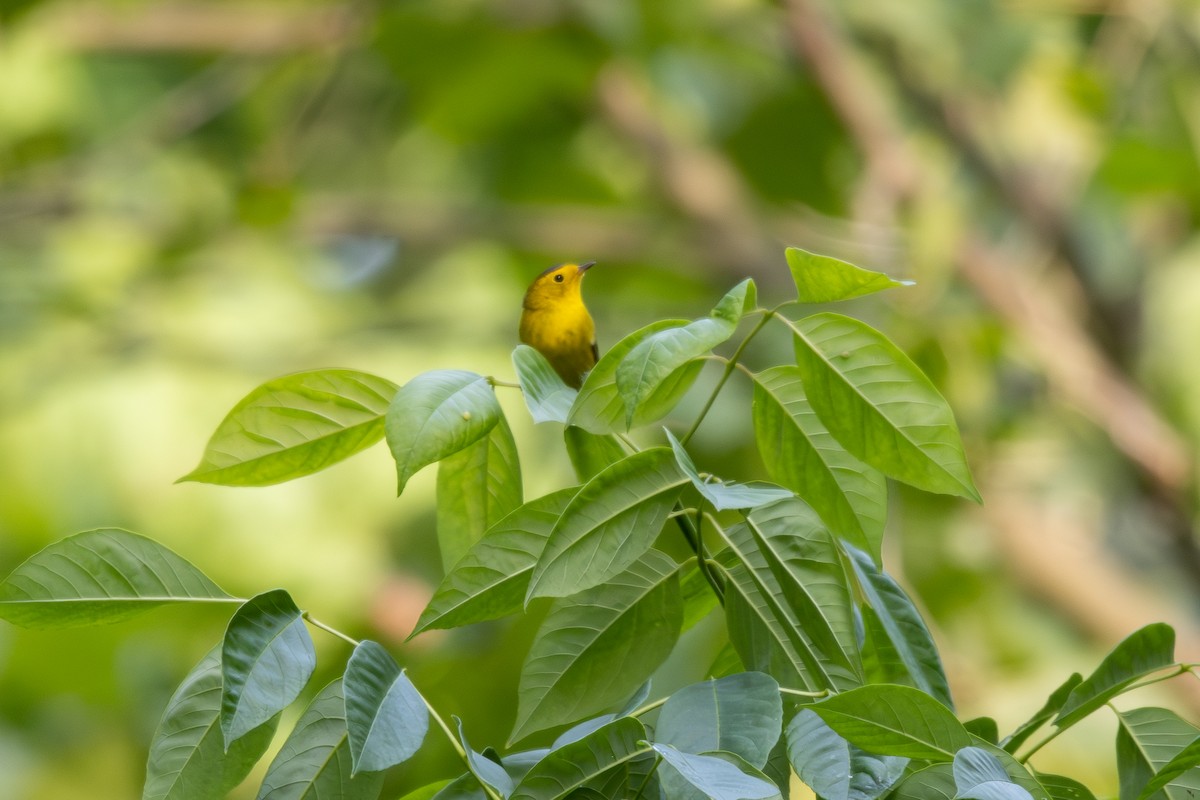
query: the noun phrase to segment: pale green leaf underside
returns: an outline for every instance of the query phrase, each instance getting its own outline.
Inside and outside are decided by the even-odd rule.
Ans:
[[[682,779],[712,800],[760,800],[779,796],[779,789],[767,780],[744,772],[728,760],[709,754],[693,754],[682,752],[668,744],[654,743],[653,747],[671,769],[675,770]]]
[[[376,443],[384,434],[384,415],[398,387],[384,378],[348,369],[326,369],[283,376],[266,382],[241,400],[220,423],[207,445],[199,466],[179,480],[238,486],[264,486],[286,481],[321,470]]]
[[[803,709],[793,718],[787,729],[786,738],[789,761],[803,782],[825,800],[874,800],[884,794],[902,775],[910,759],[896,756],[881,756],[868,753],[850,743],[836,733],[811,709]]]
[[[0,583],[0,618],[29,628],[57,628],[116,622],[165,604],[188,602],[237,602],[190,563],[151,539],[123,530],[106,528],[80,533],[51,544],[22,563]]]
[[[815,254],[795,247],[785,249],[785,256],[797,289],[797,299],[804,303],[826,303],[846,300],[894,287],[914,285],[912,281],[896,280],[883,273],[867,270],[833,257]]]
[[[347,725],[354,773],[380,771],[407,761],[421,747],[428,729],[429,719],[428,710],[420,694],[387,651],[377,643],[365,639],[356,647],[346,667],[343,684]]]
[[[718,511],[736,509],[749,509],[794,496],[792,491],[762,482],[754,482],[743,484],[725,481],[712,477],[702,477],[697,470],[689,454],[669,430],[664,429],[678,465],[699,492]]]
[[[1121,798],[1135,798],[1143,794],[1155,776],[1200,736],[1200,729],[1182,719],[1173,712],[1163,708],[1147,707],[1118,713],[1117,757],[1121,781]],[[1168,779],[1167,784],[1159,789],[1168,800],[1191,800],[1200,795],[1200,768],[1193,767]]]
[[[781,733],[783,710],[777,681],[761,672],[745,672],[739,674],[687,686],[672,695],[662,709],[656,728],[656,741],[671,745],[682,751],[696,754],[718,750],[734,753],[758,769],[764,766]]]
[[[885,336],[860,321],[837,314],[820,313],[791,324],[795,335],[797,362],[804,381],[807,398],[827,428],[850,453],[893,478],[925,490],[980,500],[965,459],[958,428],[948,404],[921,370]]]
[[[574,388],[567,386],[542,354],[532,347],[523,344],[517,346],[512,353],[512,359],[527,407],[535,423],[550,422],[565,423],[578,394]]]
[[[639,720],[632,717],[622,717],[601,727],[582,738],[553,750],[527,772],[508,800],[558,800],[566,797],[573,791],[592,784],[606,773],[625,766],[647,754],[651,749],[643,743],[647,732]]]

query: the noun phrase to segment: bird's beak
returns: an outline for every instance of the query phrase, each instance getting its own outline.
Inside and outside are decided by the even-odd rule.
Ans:
[[[591,261],[578,265],[578,272],[583,273],[589,269],[597,263],[594,261]]]

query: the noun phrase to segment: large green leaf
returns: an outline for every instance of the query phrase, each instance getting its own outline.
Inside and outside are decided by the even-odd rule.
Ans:
[[[471,372],[455,370],[438,370],[420,374],[397,391],[387,411],[385,425],[387,442],[397,465],[398,493],[402,493],[409,479],[421,468],[456,453],[485,436],[499,420],[502,413],[493,391],[486,378]]]
[[[1174,664],[1175,631],[1164,623],[1155,623],[1139,629],[1118,644],[1102,661],[1096,670],[1071,691],[1054,721],[1055,725],[1061,728],[1072,725],[1123,692],[1126,688],[1140,678]]]
[[[864,686],[838,694],[810,706],[834,731],[861,749],[878,754],[939,761],[950,761],[957,751],[974,743],[970,735],[947,707],[920,690],[900,685],[879,684]]]
[[[430,628],[451,628],[505,616],[521,610],[531,574],[550,532],[579,487],[570,487],[544,496],[519,507],[491,528],[445,576],[419,619],[413,635]]]
[[[587,375],[568,416],[568,423],[596,434],[606,434],[625,429],[626,411],[616,383],[617,368],[633,348],[656,332],[686,326],[687,320],[668,319],[656,322],[627,335],[601,357],[597,364]],[[635,425],[643,423],[667,413],[690,387],[703,364],[695,363],[684,369],[664,383],[655,397],[655,403],[645,402],[650,419],[634,418]]]
[[[523,499],[522,479],[516,444],[507,422],[501,414],[493,428],[483,437],[458,452],[443,459],[438,465],[437,484],[437,534],[444,570],[449,571],[484,534],[487,529],[521,504]]]
[[[678,636],[683,618],[676,563],[660,552],[651,550],[626,570],[601,586],[555,602],[542,624],[526,658],[519,685],[517,720],[512,738],[516,741],[535,731],[577,720],[623,700],[667,658]]]
[[[76,534],[51,544],[22,563],[0,583],[0,618],[28,628],[59,628],[117,622],[164,604],[186,602],[237,602],[191,564],[163,546],[143,536],[119,529],[105,528]]]
[[[703,796],[716,800],[755,800],[778,797],[779,789],[764,778],[748,774],[730,761],[712,754],[692,754],[683,752],[667,744],[653,743],[653,748],[673,770],[689,784],[699,790]]]
[[[736,509],[748,509],[792,497],[794,492],[762,482],[739,484],[710,477],[702,477],[697,470],[693,461],[683,446],[670,431],[664,429],[678,465],[699,492],[718,511]]]
[[[618,769],[644,757],[650,752],[650,747],[644,743],[646,732],[640,721],[632,717],[622,717],[608,723],[579,739],[552,750],[528,772],[516,787],[509,800],[559,800],[577,789],[594,784],[608,772]]]
[[[786,259],[797,289],[797,299],[804,303],[828,303],[850,299],[894,287],[911,286],[914,282],[896,280],[882,273],[864,269],[836,258],[816,254],[794,247],[788,247],[785,251]]]
[[[732,336],[744,314],[755,306],[756,299],[755,284],[747,278],[728,293],[708,316],[680,327],[664,329],[650,335],[633,347],[616,368],[616,385],[625,409],[625,428],[632,427],[635,422],[655,421],[649,412],[656,404],[660,389],[689,364]]]
[[[903,779],[888,796],[888,800],[953,800],[956,796],[956,787],[951,762],[937,763],[915,772]]]
[[[610,434],[593,434],[582,428],[572,425],[564,428],[564,439],[569,458],[579,481],[586,482],[605,469],[626,457],[628,453],[616,437]]]
[[[1012,780],[1004,766],[996,756],[984,749],[976,747],[967,747],[960,750],[955,754],[952,767],[957,791],[956,797],[962,800],[1033,800],[1031,793]]]
[[[343,683],[347,726],[354,773],[380,771],[408,760],[420,747],[428,730],[429,714],[423,698],[394,660],[379,644],[368,640],[359,643],[352,654],[346,668]]]
[[[778,683],[770,676],[757,672],[747,672],[688,686],[675,692],[663,707],[656,728],[656,740],[686,752],[696,754],[718,750],[734,753],[759,769],[763,767],[781,733],[783,712]]]
[[[179,480],[238,486],[262,486],[278,483],[317,472],[376,443],[384,434],[384,415],[398,386],[380,377],[348,369],[325,369],[278,377],[261,385],[236,404],[214,432],[197,467]]]
[[[745,668],[770,674],[786,687],[815,691],[823,688],[819,669],[810,670],[796,647],[804,644],[798,632],[798,622],[781,602],[782,590],[768,572],[756,571],[736,561],[736,557],[730,554],[719,562],[726,581],[725,614],[730,644],[720,652],[709,670],[709,674],[723,676]]]
[[[891,788],[902,775],[909,762],[908,758],[893,756],[881,756],[868,753],[850,743],[836,733],[812,709],[802,709],[788,725],[786,735],[788,758],[800,779],[824,800],[876,800]]]
[[[219,648],[214,648],[194,667],[169,700],[150,746],[143,800],[221,800],[245,778],[270,745],[279,721],[278,714],[235,742],[226,751],[219,725],[222,685]]]
[[[1196,789],[1194,785],[1200,777],[1200,738],[1194,738],[1189,744],[1181,749],[1165,764],[1161,766],[1139,795],[1138,800],[1149,800],[1161,791],[1171,789],[1191,797],[1196,797]]]
[[[819,313],[791,324],[795,335],[797,363],[801,371],[808,400],[830,432],[854,456],[894,478],[927,491],[980,499],[971,477],[953,414],[943,397],[917,366],[883,334],[855,319],[831,313]]]
[[[1147,707],[1117,713],[1119,724],[1116,744],[1118,773],[1120,781],[1120,800],[1138,800],[1156,774],[1200,735],[1200,730],[1167,709]],[[1200,768],[1192,768],[1173,778],[1153,796],[1159,800],[1194,800],[1200,793]]]
[[[849,579],[844,569],[836,540],[812,509],[796,497],[753,510],[744,523],[728,530],[727,540],[747,571],[731,573],[748,601],[753,593],[740,587],[743,578],[752,579],[764,612],[774,617],[774,624],[788,639],[810,687],[840,690],[860,685],[863,680]],[[749,667],[761,669],[740,652]],[[785,677],[774,676],[787,686]]]
[[[530,346],[522,344],[513,349],[512,359],[527,407],[535,423],[550,422],[565,423],[578,393],[575,389],[566,385],[558,374],[542,354]]]
[[[302,714],[295,727],[270,765],[257,796],[257,800],[320,800],[327,797],[342,800],[377,800],[381,791],[384,777],[382,773],[363,772],[353,775],[341,680],[337,679],[321,690]]]
[[[1064,776],[1054,774],[1038,773],[1038,781],[1043,786],[1051,800],[1097,800],[1095,796],[1090,789],[1074,779]]]
[[[653,448],[632,455],[606,469],[591,480],[574,496],[551,532],[532,574],[526,600],[541,596],[562,597],[599,585],[624,570],[649,549],[665,523],[687,479],[678,468],[669,448]]]
[[[870,607],[863,611],[874,624],[868,625],[868,631],[881,635],[887,639],[886,658],[902,672],[905,680],[895,682],[909,683],[934,697],[950,708],[954,707],[937,648],[927,627],[912,601],[900,586],[886,573],[880,570],[870,555],[847,545],[851,565],[857,577],[859,586]]]
[[[221,717],[221,726],[227,746],[280,712],[297,698],[313,673],[316,663],[315,651],[300,611],[285,590],[273,590],[252,598],[239,608],[228,624],[222,644],[223,687]]]
[[[712,794],[698,787],[678,770],[668,765],[657,772],[661,780],[661,784],[664,795],[671,800],[711,800]],[[764,787],[759,791],[765,791],[765,786],[769,785],[774,787],[774,793],[766,796],[763,800],[782,800],[783,794],[778,785],[761,770],[755,767],[736,754],[723,751],[709,751],[698,755],[706,759],[701,764],[710,759],[728,764],[747,777],[759,781],[754,785]],[[728,774],[739,782],[743,779],[730,772]],[[683,752],[683,756],[694,755]]]
[[[1071,693],[1083,680],[1081,674],[1074,673],[1051,694],[1042,708],[1005,738],[1001,744],[1006,751],[1013,753],[1037,730],[1059,713]]]
[[[799,367],[784,365],[755,374],[753,418],[758,448],[771,479],[796,492],[816,510],[834,532],[868,553],[879,563],[881,543],[886,519],[887,485],[883,475],[851,455],[829,432],[808,402]]]

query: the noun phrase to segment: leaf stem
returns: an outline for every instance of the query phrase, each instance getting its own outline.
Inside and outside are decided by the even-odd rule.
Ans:
[[[637,717],[654,710],[665,704],[668,700],[669,696],[652,701],[630,713],[629,716]]]
[[[826,689],[815,691],[810,691],[787,688],[782,686],[778,688],[781,693],[800,697],[811,698],[820,698],[829,696],[830,692]]]
[[[313,617],[308,611],[302,612],[302,618],[311,625],[341,639],[354,647],[359,646],[359,641],[324,623]]]
[[[655,763],[647,773],[634,797],[634,800],[641,800],[651,778],[657,770],[662,760],[662,756],[656,753]]]
[[[487,376],[486,380],[493,387],[500,387],[521,389],[520,383],[514,383],[500,380],[492,376]]]
[[[686,514],[673,516],[676,522],[692,550],[696,554],[698,567],[701,573],[712,589],[719,603],[724,607],[724,590],[711,571],[709,561],[706,555],[699,527],[693,522],[692,517]],[[677,503],[676,510],[682,510]]]
[[[681,445],[686,445],[705,418],[715,401],[719,393],[736,367],[739,358],[749,343],[775,314],[775,310],[763,310],[763,315],[755,326],[746,336],[738,346],[727,362],[721,377],[691,427],[680,440]]]

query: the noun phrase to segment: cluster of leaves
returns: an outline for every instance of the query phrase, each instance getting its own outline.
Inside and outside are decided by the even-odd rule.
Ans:
[[[881,333],[852,318],[822,311],[799,319],[760,306],[749,279],[732,289],[705,318],[661,321],[626,336],[601,359],[578,391],[565,386],[539,353],[522,345],[512,355],[520,388],[534,420],[560,425],[579,483],[524,503],[517,447],[495,393],[498,381],[471,372],[438,370],[402,385],[352,370],[326,370],[281,377],[254,390],[221,422],[191,480],[231,485],[266,485],[310,474],[386,438],[397,465],[399,491],[421,468],[438,463],[438,535],[447,571],[412,635],[504,617],[547,597],[550,605],[524,663],[512,742],[559,729],[549,746],[505,753],[471,748],[460,720],[453,731],[379,643],[357,641],[342,676],[316,694],[267,770],[258,797],[379,797],[384,773],[415,755],[434,720],[463,758],[464,775],[413,794],[441,798],[663,797],[732,799],[786,797],[792,771],[825,800],[948,798],[1088,800],[1091,792],[1070,778],[1034,772],[1026,762],[1046,743],[1123,692],[1191,670],[1174,660],[1174,631],[1159,623],[1131,634],[1086,679],[1074,674],[1029,721],[1002,739],[992,719],[958,721],[936,647],[913,602],[881,566],[887,476],[927,490],[978,499],[950,408],[921,371]],[[186,560],[146,537],[107,528],[71,536],[34,555],[0,583],[0,616],[23,626],[48,627],[112,622],[169,602],[236,603],[222,642],[195,667],[170,700],[150,749],[144,798],[217,798],[242,781],[267,750],[284,710],[300,697],[317,664],[308,625],[348,638],[309,617],[283,589],[234,599]],[[1187,797],[1200,786],[1200,731],[1163,708],[1121,712],[1117,749],[1124,798]],[[686,447],[718,393],[739,368],[754,382],[753,423],[769,482],[735,483],[698,470]],[[685,630],[712,614],[724,614],[729,641],[708,670],[711,679],[649,702],[650,680]],[[832,303],[901,284],[885,275],[791,248],[786,254],[802,303]],[[665,418],[712,358],[725,366],[708,402],[684,434],[643,450],[626,433]],[[753,373],[739,361],[744,349],[773,320],[794,340],[796,362]],[[748,317],[758,320],[729,357],[713,356]],[[667,553],[666,538],[680,535],[692,554],[681,563]]]

